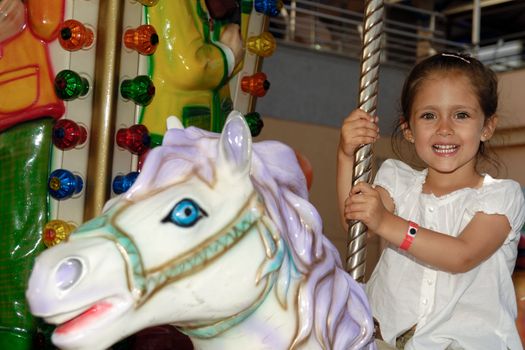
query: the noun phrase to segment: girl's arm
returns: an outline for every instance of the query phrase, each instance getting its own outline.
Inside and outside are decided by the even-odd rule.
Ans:
[[[344,120],[341,128],[339,144],[337,154],[337,165],[336,182],[339,212],[343,227],[348,230],[347,220],[344,216],[345,200],[348,199],[352,185],[354,158],[355,151],[363,144],[369,144],[375,142],[379,137],[379,130],[377,126],[377,117],[373,117],[360,109],[356,109]]]
[[[354,162],[354,157],[347,156],[342,149],[341,143],[338,148],[337,157],[337,166],[336,181],[337,195],[338,205],[341,222],[343,226],[345,231],[348,231],[348,224],[347,220],[344,216],[345,201],[349,196],[350,191],[352,186],[353,168]]]
[[[511,230],[510,224],[506,216],[495,214],[487,214],[478,212],[458,236],[454,237],[424,228],[420,227],[408,252],[419,260],[441,270],[453,273],[463,273],[477,266],[500,248]],[[404,239],[409,225],[408,221],[393,214],[383,205],[380,193],[369,185],[360,183],[353,188],[351,197],[345,211],[346,218],[363,221],[370,229],[394,245],[400,246]]]

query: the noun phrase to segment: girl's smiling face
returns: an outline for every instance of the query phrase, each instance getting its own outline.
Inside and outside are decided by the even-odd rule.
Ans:
[[[480,142],[488,140],[493,134],[497,121],[495,117],[486,119],[477,96],[474,91],[470,79],[459,71],[450,71],[439,73],[433,73],[421,82],[413,101],[409,118],[410,124],[404,130],[404,137],[410,142],[414,143],[417,154],[427,165],[429,169],[429,174],[434,171],[438,173],[449,174],[457,171],[461,174],[468,175],[475,174],[476,161]]]

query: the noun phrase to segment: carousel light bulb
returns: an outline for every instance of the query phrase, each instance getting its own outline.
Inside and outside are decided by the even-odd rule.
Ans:
[[[89,83],[87,79],[81,76],[77,73],[71,70],[66,69],[59,72],[56,76],[54,82],[54,87],[57,97],[63,100],[68,101],[73,100],[79,97],[84,96],[88,93],[89,89]]]
[[[87,47],[91,46],[94,40],[94,36],[93,31],[80,22],[74,19],[70,19],[65,21],[61,26],[60,33],[58,37],[60,45],[65,49],[69,51],[76,51],[81,49]]]
[[[75,226],[66,222],[62,220],[51,220],[45,225],[42,233],[42,237],[44,244],[48,247],[50,247],[60,243],[61,242],[68,239],[71,233],[75,228]]]
[[[121,94],[124,99],[132,100],[137,104],[143,106],[148,105],[154,97],[155,93],[155,87],[152,82],[150,78],[146,75],[140,75],[132,79],[127,79],[122,81],[120,89]]]
[[[52,137],[53,142],[56,147],[62,150],[67,150],[72,149],[80,145],[84,144],[87,138],[87,132],[85,127],[79,125],[75,122],[71,120],[67,119],[61,119],[56,122],[53,128]]]
[[[258,112],[252,112],[248,113],[244,116],[247,123],[249,127],[252,137],[255,137],[259,135],[264,125],[264,124],[260,115]]]
[[[251,14],[253,7],[253,0],[241,0],[241,12],[244,14]]]
[[[136,51],[143,55],[150,55],[154,53],[156,49],[159,42],[159,38],[154,27],[148,24],[139,26],[135,29],[130,29],[125,31],[124,38],[124,45],[128,48]]]
[[[254,3],[254,7],[257,12],[273,17],[278,16],[283,6],[283,2],[280,0],[255,0]]]
[[[263,57],[268,57],[272,55],[275,50],[276,46],[276,41],[271,33],[267,32],[263,32],[261,35],[248,38],[247,43],[247,49],[258,56]]]
[[[55,169],[50,175],[48,182],[48,188],[50,195],[54,198],[58,200],[63,200],[68,199],[82,190],[83,186],[83,181],[81,177],[65,169]]]
[[[114,178],[112,185],[113,190],[115,194],[121,194],[127,191],[134,183],[139,174],[140,173],[135,171],[129,173],[125,175],[119,175]]]
[[[253,96],[260,97],[264,96],[267,92],[270,86],[270,84],[265,74],[261,72],[258,72],[251,76],[246,76],[241,79],[241,90]]]
[[[152,7],[150,6],[155,6],[158,2],[160,0],[136,0],[140,3],[145,6]]]
[[[118,146],[122,148],[127,150],[133,154],[141,155],[147,151],[150,145],[151,140],[148,129],[144,125],[140,124],[135,124],[128,128],[122,128],[117,131],[116,138],[116,142]]]

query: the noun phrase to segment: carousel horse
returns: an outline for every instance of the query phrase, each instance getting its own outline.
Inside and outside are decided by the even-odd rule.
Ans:
[[[230,95],[228,82],[242,64],[243,46],[239,25],[224,18],[213,18],[216,13],[213,9],[219,7],[229,7],[238,8],[238,2],[231,0],[161,0],[154,6],[145,8],[146,17],[149,24],[156,28],[159,38],[158,46],[154,54],[149,57],[148,72],[155,87],[155,98],[144,109],[138,121],[147,127],[153,142],[158,143],[166,131],[165,116],[176,115],[185,126],[196,126],[203,129],[216,132],[222,130],[225,120],[233,105]]]
[[[308,200],[305,179],[292,149],[277,141],[252,142],[249,128],[240,113],[233,111],[228,118],[222,133],[218,134],[195,128],[169,128],[162,145],[152,150],[133,186],[120,197],[107,204],[103,214],[79,227],[67,241],[45,251],[37,257],[28,285],[26,294],[32,313],[57,326],[52,337],[54,344],[62,349],[104,349],[130,334],[153,325],[172,324],[190,337],[196,349],[331,349],[336,350],[373,349],[373,324],[368,303],[362,287],[343,270],[337,250],[322,233],[322,223],[318,213]]]

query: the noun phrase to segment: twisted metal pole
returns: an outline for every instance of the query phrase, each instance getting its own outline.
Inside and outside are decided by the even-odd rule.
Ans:
[[[382,31],[384,6],[382,0],[368,0],[365,4],[365,12],[363,22],[363,44],[362,49],[358,107],[371,115],[375,115],[377,102],[378,74],[379,68],[381,35]],[[367,228],[361,221],[352,221],[350,225],[348,233],[347,258],[346,263],[347,272],[358,282],[364,282],[366,254]],[[352,184],[354,185],[360,182],[371,182],[372,148],[370,144],[359,146],[355,154]]]

